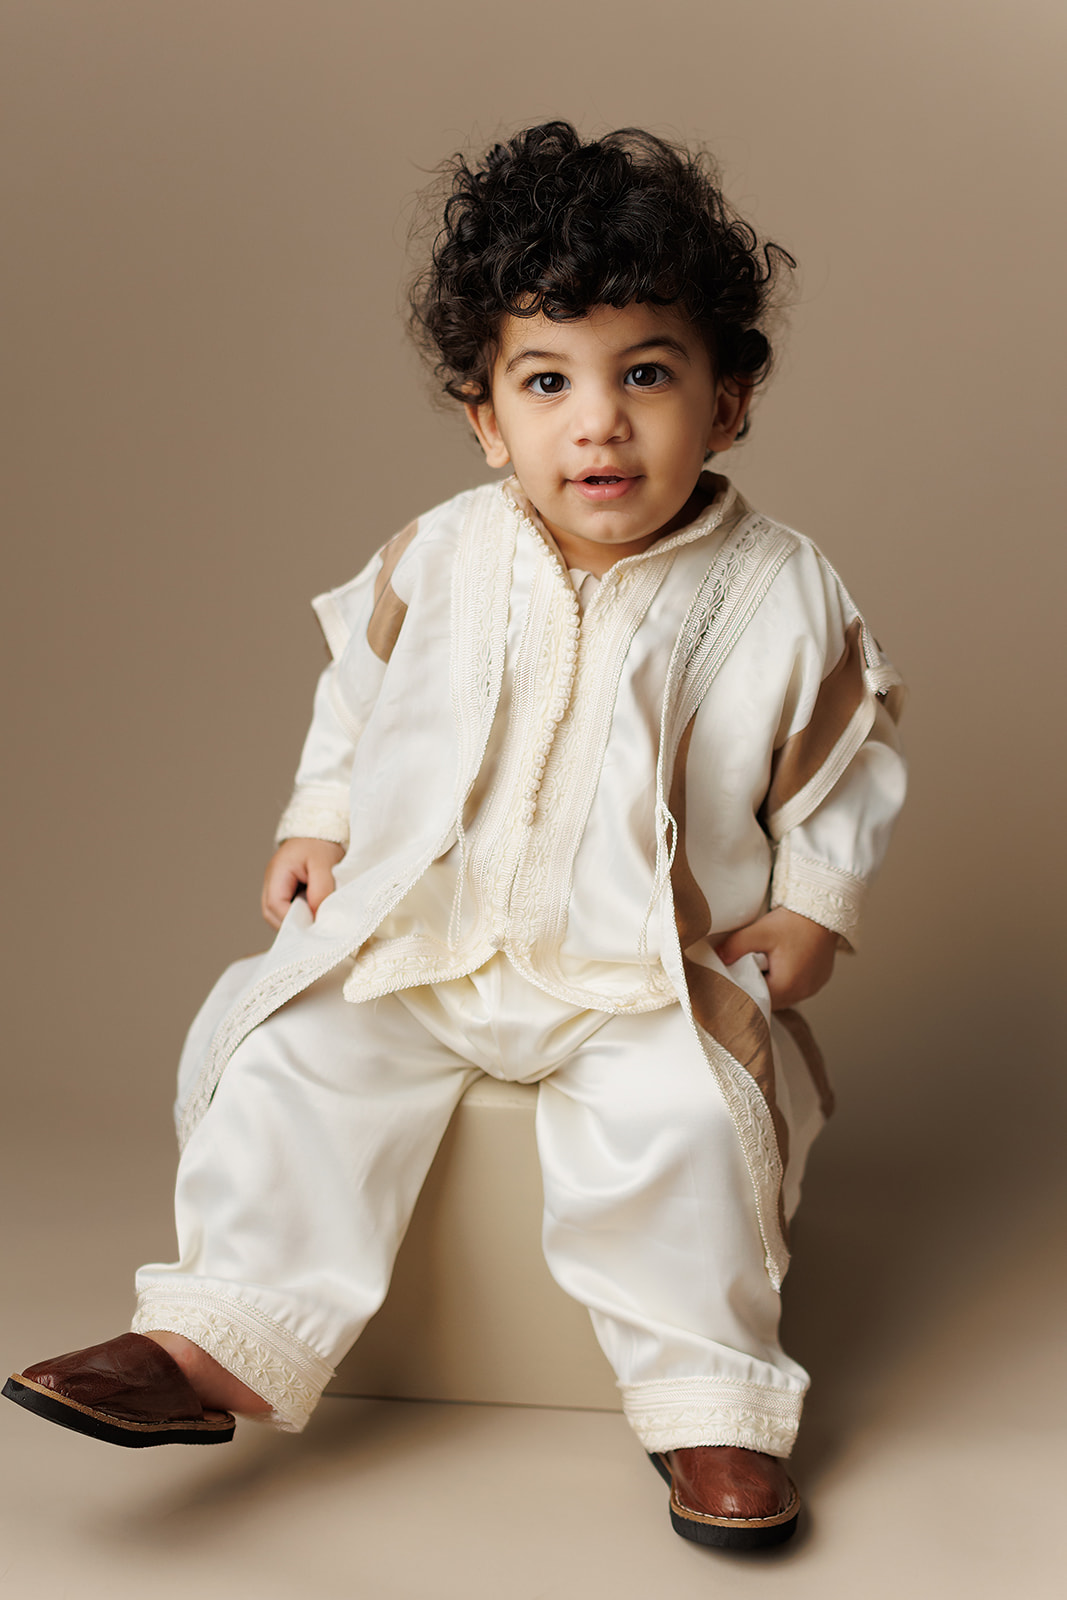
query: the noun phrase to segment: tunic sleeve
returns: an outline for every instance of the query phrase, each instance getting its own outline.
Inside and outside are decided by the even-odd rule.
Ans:
[[[349,790],[356,740],[344,717],[338,700],[336,663],[331,662],[319,679],[314,699],[313,715],[298,767],[293,793],[280,820],[275,837],[276,844],[288,838],[314,838],[334,842],[347,848],[349,840]]]
[[[861,915],[867,888],[887,850],[890,833],[905,794],[905,770],[892,717],[879,705],[869,734],[825,799],[810,814],[781,836],[777,846],[771,896],[771,906],[785,906],[832,930],[851,948],[857,948]]]
[[[836,932],[842,944],[855,949],[866,891],[885,854],[892,827],[905,797],[906,771],[896,731],[904,693],[899,675],[883,654],[831,568],[823,562],[825,611],[798,672],[781,740],[775,752],[764,813],[765,825],[776,847],[770,904],[793,910]]]
[[[349,846],[350,789],[355,748],[380,689],[385,670],[408,609],[392,587],[396,568],[418,529],[416,521],[384,546],[351,583],[316,598],[312,603],[333,659],[318,680],[311,722],[298,767],[293,793],[277,827],[275,843],[291,837],[316,838]]]

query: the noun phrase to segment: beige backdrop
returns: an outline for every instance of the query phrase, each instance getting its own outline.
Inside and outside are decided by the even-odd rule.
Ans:
[[[914,772],[913,796],[871,911],[864,950],[812,1009],[840,1089],[840,1114],[814,1169],[791,1310],[794,1347],[822,1380],[811,1426],[829,1441],[905,1392],[927,1412],[961,1384],[1028,1430],[1048,1424],[1049,1372],[1033,1383],[1053,1324],[1048,1257],[1053,1216],[1062,912],[1059,737],[1062,553],[1063,7],[1055,0],[639,0],[358,4],[326,0],[3,0],[2,16],[6,508],[6,1132],[13,1138],[12,1325],[45,1347],[103,1336],[127,1314],[129,1257],[169,1253],[170,1097],[175,1054],[192,1011],[224,962],[260,946],[259,879],[297,755],[322,650],[307,598],[354,573],[372,550],[419,511],[483,476],[458,418],[433,407],[397,315],[411,193],[450,150],[558,114],[592,133],[631,122],[713,147],[734,200],[801,260],[799,291],[779,372],[731,469],[750,499],[813,536],[837,565],[913,689],[905,726]]]

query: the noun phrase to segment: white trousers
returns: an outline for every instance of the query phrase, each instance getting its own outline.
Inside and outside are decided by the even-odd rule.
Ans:
[[[535,989],[499,954],[473,976],[352,1005],[341,997],[347,962],[261,1024],[239,1045],[181,1159],[175,1198],[180,1261],[146,1266],[138,1273],[135,1330],[165,1329],[187,1335],[270,1403],[279,1427],[302,1428],[337,1364],[384,1300],[398,1247],[439,1141],[460,1098],[478,1073],[539,1086],[536,1127],[545,1196],[544,1251],[554,1279],[590,1311],[596,1335],[618,1379],[626,1417],[647,1450],[698,1444],[735,1444],[787,1456],[795,1435],[808,1376],[778,1345],[779,1296],[767,1276],[751,1184],[732,1119],[685,1014],[678,1004],[632,1017],[579,1009]],[[183,1061],[183,1093],[231,996],[247,979],[249,962],[229,969],[195,1022]],[[797,1138],[817,1121],[805,1114],[792,1131],[791,1163],[804,1160]]]

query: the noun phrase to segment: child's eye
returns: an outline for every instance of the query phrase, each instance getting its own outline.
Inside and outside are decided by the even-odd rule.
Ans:
[[[536,394],[548,396],[562,394],[568,386],[568,380],[560,373],[549,372],[536,374],[527,381],[526,387]]]
[[[668,379],[671,375],[666,368],[658,364],[641,364],[631,369],[627,374],[627,380],[632,386],[644,388],[651,388]]]

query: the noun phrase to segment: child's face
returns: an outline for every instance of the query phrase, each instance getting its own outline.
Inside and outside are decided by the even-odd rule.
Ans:
[[[620,557],[638,553],[694,515],[689,505],[707,452],[728,449],[743,421],[749,394],[716,382],[704,338],[677,308],[634,303],[622,309],[598,306],[581,319],[560,323],[541,316],[506,320],[491,377],[491,400],[466,410],[492,468],[511,464],[522,487],[570,565],[600,573]]]

